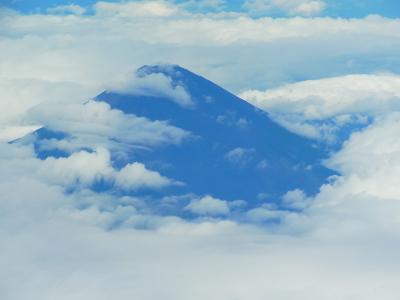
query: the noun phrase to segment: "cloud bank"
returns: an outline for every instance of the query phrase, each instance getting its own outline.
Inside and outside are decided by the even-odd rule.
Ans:
[[[93,97],[108,87],[111,81],[124,82],[126,75],[144,63],[173,62],[201,74],[235,92],[251,89],[261,90],[304,79],[313,79],[349,74],[377,73],[383,69],[394,72],[400,71],[398,62],[395,58],[399,47],[399,20],[375,16],[371,16],[361,19],[307,18],[253,18],[245,14],[220,12],[210,14],[189,12],[183,6],[161,1],[134,2],[122,3],[99,2],[95,5],[91,14],[43,14],[37,13],[26,15],[3,9],[1,15],[0,44],[1,62],[0,81],[1,105],[8,106],[8,113],[1,116],[0,127],[32,125],[26,114],[28,109],[47,100],[67,99],[74,101]],[[175,93],[185,106],[191,102],[180,88],[176,87]],[[281,3],[303,4],[307,1],[285,1]]]
[[[297,82],[265,91],[251,90],[243,92],[239,95],[251,103],[268,111],[274,119],[284,126],[293,131],[312,138],[331,140],[337,139],[337,135],[341,128],[351,125],[367,125],[372,120],[379,119],[389,113],[400,109],[399,99],[400,93],[399,85],[400,77],[395,74],[352,74],[344,76]]]
[[[78,7],[59,8],[47,14],[24,15],[13,11],[2,11],[0,33],[0,104],[6,113],[0,115],[2,138],[24,133],[23,129],[42,124],[69,133],[68,140],[49,139],[39,147],[66,150],[66,157],[40,159],[35,156],[31,141],[24,139],[17,143],[0,145],[0,238],[2,245],[0,280],[0,299],[44,299],[186,299],[340,299],[398,299],[400,190],[397,181],[400,172],[399,151],[398,75],[379,72],[398,70],[399,20],[374,16],[362,19],[302,18],[256,18],[234,13],[195,14],[187,12],[184,6],[159,1],[121,3],[97,3],[92,15],[83,13]],[[119,168],[110,162],[110,153],[126,142],[149,148],[169,143],[179,144],[190,134],[167,123],[122,114],[103,103],[85,101],[108,87],[111,78],[129,91],[146,91],[147,84],[126,83],[124,76],[135,66],[151,60],[176,62],[238,91],[245,91],[243,97],[270,112],[275,119],[289,128],[315,138],[338,137],[336,129],[350,123],[363,125],[350,130],[342,147],[327,160],[326,164],[340,172],[312,198],[300,190],[288,191],[282,198],[282,207],[277,207],[268,201],[268,195],[260,195],[258,207],[250,209],[240,200],[231,202],[208,195],[186,195],[162,200],[162,204],[183,206],[192,219],[188,220],[154,209],[155,203],[137,192],[142,188],[158,190],[179,183],[136,161]],[[252,3],[281,5],[279,9],[310,15],[323,10],[322,1],[247,1]],[[159,87],[158,92],[171,95],[171,100],[189,104],[184,88],[173,87],[167,79],[161,77],[149,80]],[[244,162],[252,152],[243,146],[226,155],[231,162]],[[117,194],[92,187],[98,183],[121,186],[123,193]]]

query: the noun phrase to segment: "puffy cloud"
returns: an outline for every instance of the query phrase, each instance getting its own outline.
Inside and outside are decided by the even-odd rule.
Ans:
[[[399,129],[399,113],[395,112],[383,117],[362,131],[353,134],[340,151],[336,153],[326,162],[328,166],[339,171],[341,175],[331,178],[331,182],[321,187],[320,193],[313,198],[308,197],[299,191],[295,193],[292,191],[284,196],[284,201],[289,195],[293,203],[297,203],[305,209],[298,213],[280,211],[280,219],[284,225],[280,228],[286,232],[296,233],[303,232],[328,240],[344,239],[357,237],[358,241],[364,240],[369,245],[372,236],[392,236],[388,239],[398,240],[400,229],[398,221],[398,216],[400,209],[400,191],[396,182],[399,172],[399,163],[398,158],[399,146],[397,140],[397,133]]]
[[[110,182],[116,187],[128,192],[143,188],[161,188],[175,183],[174,181],[162,176],[158,172],[152,171],[147,169],[144,164],[136,162],[128,164],[119,170],[115,170],[111,165],[110,154],[105,148],[98,148],[95,152],[91,153],[84,151],[77,152],[66,158],[56,158],[49,157],[41,163],[38,172],[38,176],[46,179],[50,182],[54,182],[70,188],[75,188],[81,186],[87,186],[89,187],[97,182]]]
[[[216,216],[221,215],[229,215],[230,209],[227,201],[215,198],[209,195],[207,195],[199,199],[195,199],[190,202],[185,208],[187,210],[195,214],[202,215]]]
[[[113,187],[129,192],[144,188],[161,188],[170,185],[179,183],[160,175],[159,173],[148,169],[141,163],[136,162],[128,164],[119,170],[115,169],[112,165],[111,161],[110,152],[104,148],[99,148],[92,152],[84,151],[75,152],[69,156],[57,158],[49,157],[44,160],[40,160],[34,157],[28,146],[22,146],[16,144],[11,146],[3,146],[5,153],[1,153],[1,157],[3,161],[3,166],[0,171],[2,176],[8,173],[9,179],[19,180],[19,177],[26,177],[25,173],[29,173],[28,177],[38,178],[42,182],[51,185],[58,185],[68,190],[88,188],[97,183],[106,183]],[[9,151],[20,148],[24,149],[25,147],[27,152],[21,157],[15,156],[6,159],[4,155]]]
[[[299,189],[294,189],[296,190],[288,191],[282,198],[282,202],[284,206],[293,209],[302,209],[307,208],[310,204],[311,199],[307,197],[307,196],[303,191]]]
[[[397,135],[400,125],[400,114],[395,112],[386,117],[381,119],[363,131],[352,135],[350,139],[345,143],[343,148],[330,159],[327,163],[329,166],[336,169],[346,176],[349,180],[354,182],[354,192],[361,193],[366,193],[375,197],[396,199],[400,198],[400,190],[398,186],[395,182],[400,169],[399,170],[400,162],[398,156],[400,149],[400,144]]]
[[[70,156],[65,158],[56,158],[50,157],[43,161],[35,160],[38,166],[38,177],[67,187],[74,187],[82,185],[85,186],[89,186],[93,184],[97,181],[106,180],[112,177],[114,171],[110,163],[110,154],[105,148],[99,148],[96,152],[90,153],[86,151],[82,151],[74,153]]]
[[[238,297],[257,299],[268,297],[287,300],[299,297],[310,299],[332,299],[354,297],[370,300],[378,298],[396,299],[399,291],[397,281],[399,273],[398,262],[399,231],[398,221],[399,209],[397,179],[399,117],[395,114],[354,135],[341,151],[331,159],[330,164],[342,172],[342,176],[321,188],[321,192],[303,212],[286,212],[266,204],[246,212],[246,220],[264,225],[258,228],[246,224],[208,219],[191,223],[178,218],[148,215],[140,211],[140,203],[131,198],[119,199],[112,195],[97,194],[83,189],[76,193],[64,194],[63,187],[48,180],[58,175],[37,176],[35,163],[31,168],[32,149],[14,144],[0,147],[1,160],[0,167],[0,210],[2,214],[0,236],[3,242],[0,277],[0,288],[4,299],[26,299],[26,297],[70,299],[83,296],[87,299],[107,299],[113,297],[138,297],[150,300],[165,297],[176,299],[212,297],[227,299]],[[60,159],[60,168],[48,165],[47,170],[54,169],[71,175],[70,167],[81,171],[77,176],[91,180],[98,171],[87,173],[79,168],[78,157],[84,164],[91,162],[90,169],[94,170],[101,165],[107,166],[107,154],[100,151],[93,153],[78,152],[69,163]],[[209,196],[212,200],[197,199],[196,205],[203,201],[200,216],[229,217],[233,209],[228,202]],[[285,196],[291,204],[304,197],[301,191],[292,191]],[[188,271],[182,278],[182,270],[177,265]],[[25,289],[19,289],[22,279]],[[226,280],[234,284],[227,288]],[[151,229],[138,231],[135,227]],[[154,293],[154,284],[159,288]]]
[[[290,130],[313,138],[334,139],[339,129],[350,124],[367,125],[371,118],[375,119],[392,111],[396,111],[400,109],[399,103],[400,91],[398,87],[400,83],[400,76],[389,74],[356,74],[338,77],[315,80],[304,81],[264,91],[255,90],[243,92],[240,96],[257,106],[269,111],[275,120]]]
[[[290,15],[300,15],[309,16],[318,14],[324,10],[327,4],[323,1],[317,0],[248,0],[244,3],[243,7],[253,14],[261,15],[267,13],[271,13],[277,11],[282,11]]]
[[[325,9],[327,5],[324,1],[318,1],[320,0],[316,1],[311,1],[303,2],[294,7],[295,8],[290,11],[290,13],[308,16],[315,15],[320,13]]]
[[[336,77],[304,81],[264,91],[246,91],[240,94],[242,97],[250,102],[271,112],[283,112],[295,114],[301,114],[308,119],[327,119],[338,115],[357,114],[381,115],[395,109],[399,109],[400,107],[397,100],[400,96],[400,76],[389,74],[355,74]]]
[[[128,164],[115,174],[115,182],[117,186],[123,189],[128,190],[134,190],[138,188],[145,187],[150,187],[150,188],[167,186],[173,184],[173,181],[167,178],[162,176],[157,172],[148,170],[143,164],[135,162],[137,163]]]
[[[69,152],[73,151],[80,148],[105,146],[117,148],[126,144],[140,146],[155,146],[160,144],[179,143],[190,134],[181,129],[168,124],[166,121],[152,121],[145,118],[132,115],[128,115],[119,110],[113,109],[106,103],[91,100],[83,104],[65,103],[45,103],[34,108],[30,114],[31,118],[50,129],[57,131],[66,132],[73,137],[62,140],[48,139],[41,140],[39,146],[43,149],[47,149],[57,148]]]

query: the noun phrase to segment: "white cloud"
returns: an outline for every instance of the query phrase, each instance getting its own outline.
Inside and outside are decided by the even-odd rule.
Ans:
[[[284,12],[290,15],[298,15],[309,16],[316,15],[322,12],[327,6],[325,2],[320,0],[248,0],[244,3],[243,7],[253,14],[261,15],[266,13],[270,13],[275,11],[279,11]]]
[[[63,160],[52,162],[55,174],[38,176],[38,166],[45,162],[34,159],[31,147],[15,145],[0,145],[0,238],[2,242],[0,293],[2,299],[108,299],[112,298],[169,299],[293,299],[397,299],[399,294],[399,238],[400,192],[396,181],[399,176],[398,145],[399,119],[397,113],[387,117],[388,111],[397,109],[390,96],[367,102],[358,90],[352,95],[350,80],[342,96],[358,100],[349,107],[336,101],[330,108],[322,102],[314,104],[317,114],[291,102],[281,110],[313,118],[330,116],[339,118],[336,122],[346,122],[347,114],[363,107],[366,102],[372,103],[366,110],[379,120],[367,129],[355,135],[328,163],[344,174],[325,186],[302,213],[286,212],[264,204],[245,213],[248,220],[267,224],[260,228],[228,221],[200,221],[196,224],[183,221],[178,218],[149,215],[139,211],[146,199],[121,198],[111,195],[94,193],[83,188],[76,193],[64,194],[63,181],[55,185],[55,177],[92,182],[98,174],[115,174],[118,170],[108,168],[106,156],[97,152],[76,153],[70,164]],[[250,19],[245,17],[197,16],[187,19],[171,15],[162,22],[157,18],[123,16],[118,12],[103,16],[55,16],[2,14],[0,78],[11,82],[9,97],[2,107],[9,110],[1,116],[4,126],[26,124],[23,118],[27,109],[43,101],[39,95],[46,96],[49,87],[64,87],[73,95],[78,83],[84,91],[101,90],[109,80],[150,59],[181,63],[230,86],[260,89],[296,78],[316,78],[360,70],[367,72],[376,67],[397,65],[390,57],[398,52],[398,21],[375,17],[355,20],[315,19]],[[30,91],[19,80],[41,80],[44,91],[29,99]],[[383,78],[373,97],[385,94],[384,82],[388,82],[388,94],[396,94],[390,79]],[[101,122],[97,130],[106,136],[119,135]],[[230,204],[218,199],[217,211],[234,211]],[[126,118],[111,110],[111,117],[103,118],[115,126],[114,116]],[[326,95],[339,95],[343,85],[336,89],[326,89]],[[88,161],[94,163],[85,171],[80,168]],[[100,106],[98,112],[109,111],[108,107]],[[63,97],[64,92],[57,92],[53,98]],[[305,108],[313,104],[304,99]],[[92,115],[95,127],[99,123]]]
[[[168,124],[166,121],[152,121],[143,117],[125,114],[121,111],[115,109],[111,109],[107,103],[94,101],[91,100],[83,104],[63,103],[45,103],[32,110],[30,114],[31,118],[50,129],[71,134],[72,138],[60,141],[43,139],[39,145],[44,149],[58,148],[68,152],[84,147],[90,147],[95,148],[101,146],[116,148],[127,146],[156,146],[162,144],[177,144],[190,134],[181,129]]]
[[[131,77],[131,76],[124,81],[120,81],[110,86],[109,90],[115,92],[126,94],[147,96],[164,97],[186,108],[192,108],[195,104],[192,100],[190,95],[184,86],[183,86],[178,83],[174,84],[169,76],[159,73],[151,74],[143,74],[143,71],[141,76]]]
[[[280,211],[272,208],[267,205],[251,209],[250,210],[246,212],[246,218],[252,222],[259,223],[270,221],[274,221],[278,220],[283,216],[285,215],[285,212]]]
[[[97,148],[94,152],[82,151],[76,152],[67,157],[53,158],[55,157],[49,157],[44,160],[40,160],[34,157],[34,154],[30,152],[26,153],[21,157],[12,157],[7,159],[3,159],[3,167],[0,171],[0,175],[4,175],[8,173],[9,180],[13,179],[17,181],[22,177],[31,176],[44,183],[50,185],[57,185],[67,189],[76,189],[89,188],[96,183],[105,183],[128,192],[144,188],[156,189],[179,183],[160,175],[158,172],[147,169],[144,164],[136,162],[128,164],[119,170],[112,167],[110,152],[104,148]],[[27,146],[14,145],[2,149],[9,151],[16,151],[13,149]],[[25,172],[29,175],[20,174]]]
[[[115,182],[117,186],[125,190],[134,190],[143,187],[158,188],[166,186],[173,184],[173,181],[167,178],[162,176],[157,172],[148,170],[143,164],[135,162],[137,163],[128,164],[115,174]]]
[[[22,137],[40,128],[42,126],[31,125],[29,126],[4,126],[0,127],[0,143],[3,142],[10,142],[16,139],[17,138]]]
[[[73,14],[80,15],[84,13],[85,13],[86,9],[78,5],[62,5],[60,6],[52,7],[47,9],[47,12],[51,14]]]
[[[289,191],[282,197],[282,202],[284,206],[293,209],[302,209],[307,208],[310,204],[311,199],[301,190],[300,189],[297,189]]]
[[[321,1],[317,0],[319,1],[310,1],[304,2],[295,7],[291,12],[292,14],[296,14],[308,16],[315,15],[321,13],[326,7],[327,6],[325,2]]]
[[[133,2],[133,1],[121,3],[97,2],[94,6],[96,12],[100,15],[114,15],[120,17],[166,17],[171,16],[179,12],[178,11],[177,7],[165,1],[159,0],[161,1],[143,1]]]
[[[328,161],[329,166],[336,169],[345,175],[349,180],[354,182],[354,193],[367,193],[372,196],[383,198],[400,199],[400,190],[396,182],[397,175],[400,171],[399,167],[400,163],[398,156],[400,152],[400,143],[397,137],[398,131],[400,128],[400,118],[399,111],[388,115],[387,117],[381,118],[375,123],[360,133],[353,134],[349,140],[345,143],[343,148]]]
[[[282,229],[286,232],[294,233],[305,232],[319,238],[333,241],[339,239],[355,239],[366,242],[370,247],[374,236],[390,236],[397,241],[400,231],[398,215],[400,211],[400,190],[396,182],[400,172],[398,155],[400,147],[397,138],[399,127],[399,113],[395,112],[381,118],[376,122],[360,132],[353,134],[340,151],[332,156],[327,162],[328,166],[339,171],[341,175],[331,179],[330,183],[322,186],[319,194],[312,198],[308,198],[300,191],[284,195],[284,200],[293,204],[297,204],[306,209],[301,213],[281,213]]]
[[[305,118],[310,119],[317,120],[329,118],[341,115],[357,113],[361,114],[378,115],[400,107],[397,100],[400,96],[400,76],[388,74],[356,74],[337,77],[304,81],[264,91],[247,91],[240,94],[243,98],[258,106],[273,112],[285,112],[293,114],[302,114]]]
[[[244,167],[254,159],[255,149],[250,148],[246,148],[238,147],[227,152],[224,157],[226,160],[241,167]]]
[[[31,79],[16,79],[0,78],[0,92],[1,90],[0,105],[8,112],[0,115],[0,140],[11,140],[23,136],[27,128],[37,128],[38,124],[29,119],[28,113],[31,108],[43,102],[71,102],[75,103],[84,99],[91,97],[99,92],[90,85],[88,86],[83,86],[77,82],[52,82],[30,78]]]
[[[283,19],[263,18],[253,19],[244,15],[222,13],[212,14],[173,14],[164,18],[150,18],[146,16],[124,17],[117,13],[103,14],[98,13],[71,16],[38,14],[24,15],[11,11],[2,13],[0,52],[2,59],[0,63],[0,104],[8,107],[9,113],[0,115],[0,123],[16,126],[26,126],[26,111],[31,107],[44,101],[56,101],[68,98],[72,101],[92,97],[99,93],[113,81],[145,63],[151,64],[165,62],[180,64],[209,78],[236,92],[245,89],[262,89],[302,78],[316,78],[351,72],[370,72],[382,70],[382,64],[391,70],[400,70],[397,60],[391,59],[398,51],[399,21],[376,16],[351,20],[327,18],[287,18]],[[149,5],[153,2],[130,2],[126,3],[104,3],[118,10],[124,11],[127,5]],[[297,49],[296,54],[288,49]],[[175,7],[172,3],[167,6]]]
[[[353,137],[341,152],[331,159],[331,164],[343,172],[343,176],[330,184],[326,185],[303,213],[288,213],[267,205],[246,212],[247,220],[267,224],[260,228],[229,221],[201,221],[196,224],[185,222],[177,218],[166,218],[142,214],[130,198],[121,205],[111,205],[118,200],[115,196],[95,194],[82,190],[78,193],[64,194],[61,187],[49,183],[45,176],[36,176],[36,167],[30,168],[29,159],[32,149],[15,145],[1,145],[0,152],[2,159],[0,166],[0,222],[2,246],[0,288],[3,299],[24,299],[31,297],[47,300],[56,297],[61,300],[79,298],[103,300],[112,297],[138,297],[151,300],[163,297],[174,299],[200,299],[217,297],[224,300],[236,297],[259,299],[269,298],[287,300],[299,298],[333,300],[352,297],[368,300],[380,298],[396,300],[399,291],[397,280],[399,274],[398,251],[400,195],[396,181],[398,173],[398,148],[399,116],[394,114]],[[202,208],[203,216],[211,216],[218,211],[220,215],[229,217],[230,206],[227,201],[212,198],[211,204]],[[84,153],[100,160],[89,167],[96,168],[106,160],[98,153]],[[62,163],[63,170],[79,164]],[[92,161],[81,155],[83,164]],[[145,227],[153,230],[138,230],[133,227]],[[189,271],[182,278],[182,268]],[[24,290],[19,287],[24,281]]]
[[[184,208],[187,210],[195,214],[202,215],[216,216],[221,215],[225,215],[229,214],[230,210],[229,206],[227,201],[215,198],[209,195],[207,195],[199,199],[194,199]]]
[[[91,153],[84,151],[77,152],[66,158],[56,158],[50,157],[43,161],[35,160],[35,161],[39,168],[37,172],[38,177],[48,181],[53,182],[68,187],[90,186],[92,184],[101,180],[107,180],[112,177],[114,171],[110,163],[110,154],[105,148],[98,148],[95,152]]]
[[[338,77],[315,80],[304,81],[264,91],[255,90],[243,92],[240,96],[255,105],[269,111],[274,119],[290,130],[314,138],[321,138],[328,139],[335,135],[336,131],[342,127],[351,123],[360,124],[368,124],[368,118],[375,118],[400,109],[399,101],[400,97],[400,76],[388,74],[356,74]],[[328,120],[330,121],[321,123],[313,121],[323,121]]]

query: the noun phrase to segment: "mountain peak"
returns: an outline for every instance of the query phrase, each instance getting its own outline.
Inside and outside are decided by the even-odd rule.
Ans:
[[[328,176],[333,175],[331,171],[320,165],[320,161],[325,155],[324,151],[314,146],[313,142],[290,132],[270,119],[268,113],[259,109],[205,78],[177,65],[146,65],[138,69],[138,76],[144,77],[153,74],[163,74],[170,78],[173,85],[181,87],[187,92],[194,104],[191,110],[160,94],[152,95],[124,95],[116,93],[108,93],[99,95],[96,100],[106,102],[113,108],[148,119],[166,121],[191,133],[191,139],[181,145],[152,151],[136,152],[135,158],[155,167],[166,164],[170,167],[163,171],[169,176],[187,184],[187,188],[179,187],[182,191],[200,194],[212,194],[223,199],[256,199],[258,194],[269,194],[272,199],[279,199],[280,195],[291,189],[299,188],[308,193],[315,193]],[[221,178],[226,178],[225,182],[221,184]]]
[[[119,147],[110,150],[113,165],[122,167],[138,162],[166,177],[182,184],[155,191],[143,191],[145,195],[157,201],[168,195],[175,195],[180,198],[186,195],[210,196],[228,200],[244,200],[251,206],[256,206],[261,196],[278,205],[283,194],[291,190],[299,189],[308,194],[314,194],[333,172],[321,165],[321,161],[325,156],[325,152],[314,145],[313,142],[288,131],[270,119],[267,113],[260,110],[210,81],[177,65],[147,65],[138,69],[138,77],[144,77],[154,74],[163,74],[171,79],[172,90],[162,91],[163,86],[154,86],[148,85],[143,93],[121,93],[117,91],[104,92],[94,99],[99,102],[103,102],[127,122],[116,129],[110,128],[110,124],[106,123],[107,132],[123,130],[123,134],[112,140]],[[179,133],[184,133],[185,138],[176,143],[138,144],[135,139],[125,139],[124,135],[141,136],[147,139],[151,136],[160,134],[160,126]],[[64,139],[73,139],[74,132],[59,133],[46,126],[36,133],[36,144],[55,145]],[[172,99],[177,91],[183,98],[182,89],[193,103],[193,107],[183,105],[182,101]],[[37,155],[42,158],[59,154],[60,150],[43,150],[36,146]],[[144,123],[150,128],[154,128],[155,132],[144,132],[134,124]],[[113,191],[120,194],[124,191]],[[86,139],[81,137],[82,142]]]
[[[163,74],[174,79],[180,77],[185,73],[191,72],[187,70],[178,65],[174,64],[157,64],[155,65],[144,65],[141,67],[137,69],[136,73],[138,77],[144,77],[151,74]]]

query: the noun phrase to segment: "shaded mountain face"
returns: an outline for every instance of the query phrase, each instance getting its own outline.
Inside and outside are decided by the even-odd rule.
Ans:
[[[167,124],[184,130],[187,136],[178,142],[160,144],[156,146],[144,145],[120,138],[113,139],[118,146],[110,150],[112,163],[116,169],[120,169],[130,163],[137,162],[143,163],[148,169],[156,171],[178,183],[161,189],[140,189],[130,194],[148,197],[154,201],[168,196],[197,195],[201,196],[208,195],[229,201],[238,200],[245,200],[250,207],[260,205],[264,200],[279,204],[282,195],[291,190],[300,189],[309,195],[314,194],[333,172],[320,164],[326,156],[325,151],[313,142],[290,132],[271,120],[266,112],[262,111],[206,79],[178,66],[144,66],[137,71],[138,80],[154,77],[167,79],[173,95],[160,88],[160,84],[153,89],[151,81],[147,81],[146,85],[132,88],[127,87],[104,92],[96,97],[95,101],[108,104],[111,108],[136,117],[142,117],[150,121],[163,121]],[[43,127],[35,133],[35,150],[38,157],[44,159],[50,156],[68,156],[63,150],[42,147],[44,140],[62,140],[72,135],[59,128]],[[99,182],[91,187],[99,191],[112,190],[116,195],[123,192],[103,182]],[[141,135],[141,128],[126,128],[126,135]]]

